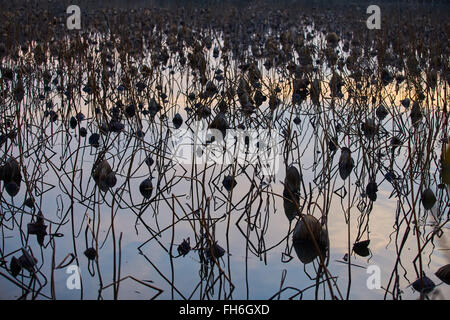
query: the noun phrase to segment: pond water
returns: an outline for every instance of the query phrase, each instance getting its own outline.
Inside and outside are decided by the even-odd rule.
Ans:
[[[437,285],[426,297],[434,299],[450,299],[450,288],[433,274],[450,261],[449,206],[449,187],[442,182],[439,159],[446,149],[449,132],[447,114],[442,111],[446,83],[437,87],[421,102],[422,118],[414,125],[411,120],[412,104],[406,107],[400,101],[416,94],[407,82],[388,84],[378,92],[374,102],[360,97],[375,95],[370,87],[362,88],[357,99],[352,94],[353,80],[343,71],[345,85],[341,96],[333,95],[329,84],[335,71],[321,63],[315,66],[312,78],[321,83],[319,103],[308,97],[293,103],[293,77],[281,68],[265,68],[263,58],[244,68],[221,50],[217,57],[213,49],[225,46],[222,37],[216,37],[209,49],[203,48],[207,69],[206,76],[217,88],[208,96],[207,86],[191,68],[179,66],[179,56],[171,55],[165,67],[155,67],[147,79],[140,74],[128,81],[132,86],[119,87],[132,66],[151,65],[154,58],[148,51],[139,59],[129,57],[124,60],[117,51],[110,58],[112,74],[106,90],[83,89],[92,77],[101,84],[101,48],[96,44],[88,44],[86,51],[92,58],[71,67],[73,74],[58,74],[59,61],[48,58],[53,82],[46,91],[41,78],[42,70],[24,79],[24,99],[17,102],[10,96],[2,102],[2,133],[15,132],[15,136],[2,142],[1,163],[4,167],[11,157],[16,159],[22,173],[20,191],[11,198],[2,181],[0,212],[2,273],[0,277],[0,298],[118,299],[330,299],[334,297],[356,299],[417,299],[421,295],[410,285],[420,277],[420,270]],[[298,215],[290,222],[285,212],[283,193],[287,169],[293,165],[300,174],[298,206],[300,214],[314,216],[328,235],[328,245],[322,256],[324,268],[319,257],[306,264],[299,258],[293,240],[294,227],[302,220]],[[176,152],[180,139],[189,146],[196,128],[206,129],[219,114],[227,121],[227,140],[224,146],[205,142],[188,149],[193,157],[181,162]],[[241,110],[242,98],[228,91],[232,88],[239,93],[243,78],[255,93],[259,87],[267,99],[250,113]],[[253,135],[249,153],[239,152],[239,160],[224,163],[223,154],[229,154],[242,139],[229,139],[236,128]],[[102,191],[92,176],[98,159],[106,159],[117,181]],[[269,174],[261,168],[268,163],[263,156],[255,160],[256,140],[274,147],[273,162],[276,169]],[[22,248],[37,260],[30,270],[23,267],[17,275],[12,274],[11,260],[22,256]],[[339,174],[339,161],[344,149],[349,147],[354,166],[346,180]],[[29,233],[30,223],[36,223],[40,211],[47,229],[40,244],[36,235]],[[208,162],[196,156],[199,148],[206,152],[217,146],[220,154]],[[431,209],[425,210],[421,195],[429,187],[436,199]],[[148,177],[152,183],[151,195],[145,198],[139,186]],[[73,288],[73,269],[69,266],[79,266],[81,288]],[[370,288],[372,270],[378,270],[381,288]],[[326,38],[318,32],[308,43],[321,48]],[[372,180],[377,184],[376,201],[371,200],[366,188]],[[354,243],[369,240],[368,250],[354,250]],[[115,105],[122,127],[112,128]],[[223,182],[227,176],[237,184],[229,192]],[[99,133],[99,146],[94,146],[88,142],[93,133]],[[70,118],[81,112],[85,117],[70,127]],[[212,114],[201,119],[201,105],[209,107]],[[172,121],[177,112],[184,121],[178,129]],[[375,114],[381,104],[387,108],[385,118]],[[4,81],[2,88],[6,93],[17,85]],[[18,68],[13,60],[4,60],[3,67]],[[229,105],[226,113],[218,111],[222,99]],[[364,131],[373,117],[374,135]],[[273,109],[269,105],[273,93],[279,99]],[[309,25],[301,30],[305,36],[315,30]],[[24,205],[31,193],[34,200],[32,207]],[[261,74],[252,82],[252,66]],[[75,87],[69,94],[57,88],[63,83],[63,88]],[[94,259],[88,259],[87,248],[92,248]],[[140,80],[145,83],[145,90],[136,89]],[[127,115],[127,106],[132,104],[135,112]],[[87,136],[80,136],[80,128],[87,128]],[[152,106],[162,107],[151,117]],[[393,147],[392,137],[398,137],[398,146]],[[270,131],[270,139],[260,138]],[[312,60],[321,59],[317,52]],[[180,247],[185,240],[190,246]]]

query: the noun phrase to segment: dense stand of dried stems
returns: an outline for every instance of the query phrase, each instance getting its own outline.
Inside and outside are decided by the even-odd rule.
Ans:
[[[426,298],[429,279],[424,275],[425,250],[434,250],[435,242],[446,231],[449,215],[449,164],[448,86],[450,81],[447,8],[391,5],[382,8],[382,30],[367,30],[365,8],[351,5],[329,8],[294,4],[288,1],[275,4],[263,1],[241,6],[210,2],[209,6],[119,7],[100,8],[80,1],[82,30],[66,30],[66,10],[52,10],[38,0],[2,9],[0,33],[1,90],[0,217],[0,276],[20,288],[22,298],[57,298],[54,273],[70,264],[83,265],[88,261],[90,275],[98,279],[98,299],[112,287],[112,298],[118,299],[121,282],[129,279],[152,290],[152,298],[157,298],[168,284],[171,298],[231,299],[237,284],[233,280],[230,234],[241,237],[241,247],[245,249],[245,298],[251,298],[247,262],[252,256],[267,264],[267,255],[286,243],[282,261],[288,263],[294,248],[301,261],[313,261],[312,284],[302,288],[285,285],[285,270],[278,290],[271,298],[301,298],[308,289],[315,289],[314,298],[350,299],[354,254],[367,256],[371,223],[378,218],[370,215],[379,189],[388,190],[397,202],[391,237],[397,258],[390,277],[384,285],[385,298],[402,298],[402,263],[407,239],[414,237],[417,246],[413,260],[416,281],[413,286]],[[276,131],[275,145],[280,151],[280,170],[269,176],[263,174],[264,159],[217,164],[204,163],[180,164],[173,158],[174,136],[181,125],[192,133],[201,119],[212,128]],[[126,212],[135,217],[135,230],[126,231],[147,238],[136,248],[160,278],[154,283],[123,272],[123,234],[117,221]],[[329,214],[342,215],[347,227],[347,278],[341,280],[330,272]],[[199,266],[198,282],[189,291],[175,282],[175,267],[194,252]],[[286,233],[273,242],[267,240],[270,221],[283,204],[286,215]],[[104,279],[100,260],[103,246],[112,252],[112,279]],[[170,271],[160,267],[146,247],[162,249],[170,258]],[[177,226],[190,231],[191,238],[181,238]],[[57,250],[59,242],[71,238],[64,252]],[[79,297],[84,298],[83,284],[90,280],[84,275]],[[57,190],[57,199],[48,197]],[[237,146],[228,144],[228,151]]]

